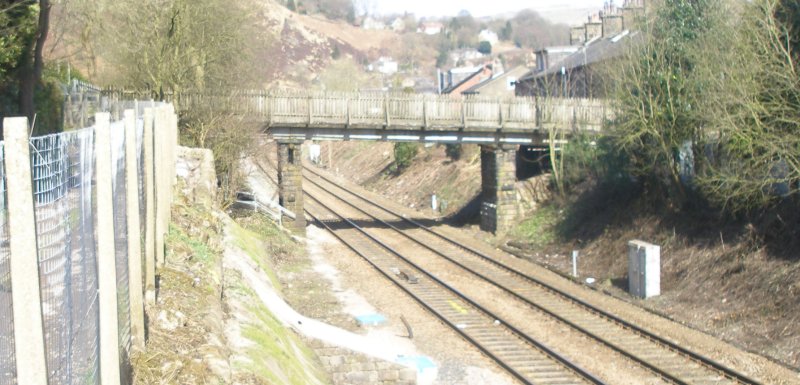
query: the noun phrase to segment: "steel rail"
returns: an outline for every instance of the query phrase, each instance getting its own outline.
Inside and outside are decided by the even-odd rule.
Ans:
[[[503,263],[474,248],[464,245],[418,222],[381,205],[366,197],[342,186],[316,171],[306,167],[305,169],[320,178],[342,190],[388,213],[416,226],[421,229],[450,244],[475,255],[495,266],[523,279],[531,282],[581,307],[626,329],[689,359],[736,382],[749,385],[761,385],[759,382],[733,370],[709,358],[680,346],[668,340],[605,311],[553,286]],[[662,377],[676,384],[686,384],[686,382],[672,374],[644,360],[614,344],[601,338],[568,320],[546,309],[480,273],[454,260],[428,245],[410,236],[390,223],[383,221],[344,199],[339,198],[361,212],[383,223],[413,241],[475,275],[534,307],[541,310],[581,332],[588,335],[642,365]],[[327,190],[309,178],[305,178],[322,189]],[[329,191],[333,196],[337,195]]]
[[[568,359],[521,331],[478,303],[404,256],[399,252],[367,232],[351,220],[339,214],[306,191],[306,195],[318,204],[347,223],[353,228],[379,246],[415,269],[449,292],[461,299],[489,317],[500,322],[506,328],[519,338],[528,343],[535,349],[540,351],[572,372],[590,383],[598,385],[604,385],[604,382]],[[353,245],[338,234],[324,221],[306,209],[306,211],[310,216],[349,248],[364,259],[383,275],[394,283],[437,317],[491,358],[516,378],[526,384],[534,384],[530,380],[515,370],[511,366],[474,339],[417,295],[412,292],[360,251]]]

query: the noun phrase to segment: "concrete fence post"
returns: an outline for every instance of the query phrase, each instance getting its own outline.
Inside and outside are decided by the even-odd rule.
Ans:
[[[117,293],[117,280],[115,254],[113,208],[112,178],[110,132],[110,113],[96,113],[95,137],[97,214],[97,252],[99,287],[100,369],[100,381],[102,385],[120,385],[120,378],[119,323]]]
[[[10,262],[14,324],[15,352],[18,384],[47,385],[47,373],[41,304],[40,284],[32,185],[30,155],[27,118],[6,118],[3,122],[3,131],[5,142],[5,169],[8,186],[14,186],[7,191],[9,216]]]
[[[169,108],[169,143],[168,157],[169,163],[168,168],[169,172],[168,176],[169,180],[168,186],[169,186],[168,194],[169,198],[168,203],[169,208],[166,214],[166,227],[168,230],[168,226],[171,221],[171,209],[174,196],[174,187],[177,183],[176,172],[177,156],[178,134],[178,117],[174,110],[174,106],[170,105]]]
[[[166,182],[164,165],[166,165],[165,142],[168,138],[167,133],[166,111],[162,106],[155,110],[154,123],[154,170],[155,204],[155,247],[157,264],[159,267],[164,265],[165,261],[165,253],[164,244],[166,231],[164,217],[166,209],[165,205],[166,201]]]
[[[146,108],[144,111],[144,126],[143,145],[144,155],[145,223],[145,290],[146,292],[145,297],[148,304],[155,304],[155,272],[156,256],[155,227],[155,211],[154,156],[153,129],[155,112],[153,108]]]
[[[135,110],[124,110],[125,145],[125,160],[126,196],[128,240],[129,297],[131,324],[132,347],[144,351],[145,336],[144,323],[142,262],[141,245],[141,234],[139,210],[139,203],[138,162],[136,140],[136,115]]]

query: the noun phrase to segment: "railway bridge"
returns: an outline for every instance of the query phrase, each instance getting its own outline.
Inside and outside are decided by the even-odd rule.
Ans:
[[[261,124],[263,131],[278,142],[279,203],[294,213],[303,213],[302,177],[301,173],[302,143],[307,140],[320,141],[346,141],[355,140],[405,142],[478,144],[481,148],[482,186],[481,229],[494,232],[507,230],[516,215],[516,158],[519,145],[542,146],[557,145],[579,132],[599,134],[604,122],[613,118],[613,112],[604,100],[551,98],[465,96],[410,94],[406,93],[350,92],[320,92],[290,90],[240,91],[229,94],[181,94],[164,96],[181,109],[190,109],[194,106],[212,106],[218,110],[242,115]],[[305,220],[301,214],[294,220],[286,218],[287,226],[300,230],[305,228]],[[123,93],[117,96],[130,99],[140,95]]]
[[[303,213],[302,174],[302,143],[307,140],[326,141],[368,140],[376,141],[479,144],[481,148],[482,186],[481,229],[494,232],[507,230],[516,215],[516,152],[519,145],[545,146],[579,132],[599,133],[604,122],[612,117],[612,112],[603,100],[514,97],[510,98],[471,97],[455,97],[448,95],[282,91],[250,91],[219,97],[204,95],[184,96],[177,103],[185,109],[196,103],[211,104],[224,109],[244,114],[263,123],[263,130],[278,142],[279,199],[281,205],[296,213]],[[301,230],[306,226],[301,214],[294,221],[286,217],[288,226]]]

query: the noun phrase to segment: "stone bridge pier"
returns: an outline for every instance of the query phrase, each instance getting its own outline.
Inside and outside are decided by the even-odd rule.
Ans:
[[[516,167],[517,145],[481,145],[481,180],[482,184],[481,201],[481,216],[480,229],[496,233],[503,233],[511,229],[517,214],[517,207],[515,186],[516,182]]]
[[[302,182],[302,141],[278,141],[278,174],[279,196],[279,204],[296,215],[294,219],[284,214],[282,219],[284,226],[297,233],[305,233],[306,222],[304,212]]]

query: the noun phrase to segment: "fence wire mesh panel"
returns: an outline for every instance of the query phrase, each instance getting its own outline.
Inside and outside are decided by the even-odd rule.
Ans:
[[[16,384],[16,367],[14,347],[14,337],[13,314],[11,292],[10,257],[8,226],[8,216],[6,196],[6,181],[4,165],[4,143],[0,141],[0,385],[11,385]]]
[[[96,258],[96,247],[93,222],[93,128],[31,139],[31,156],[42,305],[49,384],[98,384],[98,308]]]
[[[144,143],[144,119],[136,119],[136,138],[137,170],[138,189],[140,226],[140,234],[145,234],[146,216],[145,180]],[[142,235],[142,243],[144,242],[144,238]],[[142,258],[143,263],[144,265],[144,258]]]
[[[136,120],[136,138],[137,170],[138,192],[140,235],[140,250],[145,251],[145,239],[144,235],[146,231],[146,207],[145,184],[145,169],[144,146],[144,118]],[[142,254],[141,263],[141,271],[146,272],[146,259]],[[144,288],[145,284],[145,275],[142,273],[142,284]],[[136,117],[140,116],[137,108]]]
[[[130,304],[129,297],[127,233],[127,211],[125,171],[125,138],[124,125],[121,120],[112,124],[110,131],[112,162],[111,166],[112,174],[113,210],[116,266],[119,326],[119,340],[122,362],[126,361],[130,346]]]

